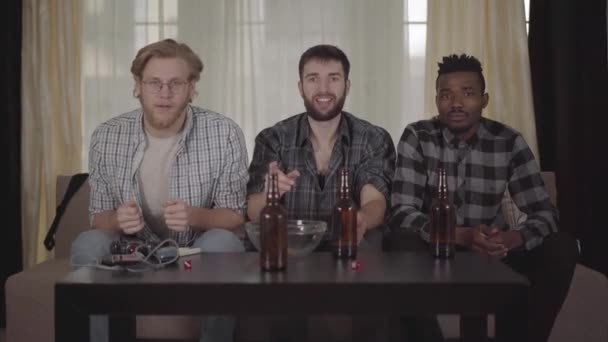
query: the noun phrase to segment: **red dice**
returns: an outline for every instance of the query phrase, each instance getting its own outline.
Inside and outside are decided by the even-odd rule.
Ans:
[[[192,261],[188,259],[183,262],[184,268],[184,269],[189,270],[191,270],[192,266]]]

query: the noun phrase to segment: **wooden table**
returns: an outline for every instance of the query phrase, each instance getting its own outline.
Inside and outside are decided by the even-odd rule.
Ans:
[[[206,314],[409,314],[461,314],[461,340],[479,341],[487,336],[486,317],[488,313],[505,313],[522,328],[527,324],[528,281],[498,260],[470,253],[459,253],[453,260],[434,260],[426,253],[405,252],[385,253],[361,252],[358,259],[361,267],[357,270],[352,269],[350,263],[337,261],[328,253],[314,253],[306,257],[289,259],[287,272],[281,273],[264,273],[259,270],[258,253],[219,253],[191,256],[192,270],[185,270],[181,261],[176,265],[157,271],[138,273],[80,268],[57,283],[55,289],[55,313],[56,341],[87,341],[89,336],[89,314],[110,314],[110,336],[112,341],[135,341],[135,314],[197,315]],[[497,340],[504,333],[496,330]]]

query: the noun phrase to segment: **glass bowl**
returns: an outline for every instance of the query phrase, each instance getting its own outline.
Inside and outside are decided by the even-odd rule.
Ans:
[[[288,220],[288,248],[287,253],[291,256],[304,256],[310,254],[319,244],[322,240],[324,235],[327,230],[327,225],[325,221],[307,220]],[[245,229],[248,237],[251,242],[258,251],[260,250],[260,242],[259,223],[247,222],[245,225]]]

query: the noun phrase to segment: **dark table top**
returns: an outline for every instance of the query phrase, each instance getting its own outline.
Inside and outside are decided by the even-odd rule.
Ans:
[[[86,309],[89,313],[190,314],[215,313],[471,313],[492,313],[519,300],[527,300],[528,281],[496,259],[471,253],[458,253],[453,260],[435,260],[426,253],[405,252],[391,253],[359,252],[360,269],[352,269],[350,261],[338,262],[328,253],[314,253],[308,256],[288,259],[288,271],[273,273],[259,271],[258,253],[211,253],[182,258],[177,265],[156,271],[133,273],[82,268],[73,272],[57,284],[56,290],[75,303],[87,302]],[[185,270],[182,262],[187,259],[193,261],[191,270]]]

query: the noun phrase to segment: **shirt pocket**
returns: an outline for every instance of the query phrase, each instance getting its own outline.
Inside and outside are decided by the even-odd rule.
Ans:
[[[208,208],[212,207],[215,188],[216,179],[214,174],[212,174],[210,167],[207,163],[192,163],[184,168],[184,172],[179,175],[180,180],[176,182],[177,193],[187,200],[190,205],[194,207],[204,208]]]
[[[502,180],[471,180],[470,196],[471,198],[470,203],[484,207],[495,207],[500,204],[506,189],[506,181]]]

